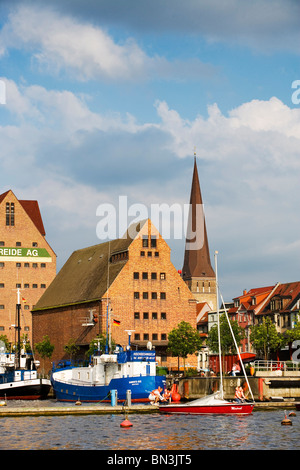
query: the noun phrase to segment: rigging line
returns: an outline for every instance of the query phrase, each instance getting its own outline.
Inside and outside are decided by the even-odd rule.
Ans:
[[[221,293],[220,294],[221,299],[224,307],[225,313],[226,318],[232,335],[233,339],[241,365],[242,365],[242,367],[247,384],[250,391],[253,402],[255,401],[254,398],[248,379],[244,366],[239,350],[232,328],[227,312],[226,306],[225,305],[224,300]]]

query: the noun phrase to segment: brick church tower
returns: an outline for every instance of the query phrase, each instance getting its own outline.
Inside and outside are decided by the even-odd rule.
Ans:
[[[194,161],[194,166],[191,190],[188,223],[185,249],[184,262],[182,272],[182,277],[198,302],[207,302],[213,311],[217,308],[216,299],[216,277],[210,261],[209,247],[204,213],[196,160],[196,155]]]

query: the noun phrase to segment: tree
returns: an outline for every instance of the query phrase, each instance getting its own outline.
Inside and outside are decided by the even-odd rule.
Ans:
[[[76,355],[76,354],[80,348],[79,347],[76,343],[74,339],[70,339],[67,344],[67,345],[64,346],[64,351],[70,356],[70,360],[72,360],[73,356]]]
[[[44,370],[44,362],[46,357],[50,359],[52,356],[54,349],[54,345],[51,344],[50,341],[49,337],[47,336],[48,335],[44,336],[42,341],[38,343],[35,344],[35,348],[36,350],[42,358],[43,360],[43,372]]]
[[[224,314],[220,316],[220,330],[221,350],[223,355],[230,353],[236,353],[234,341],[226,316]],[[210,329],[207,341],[208,346],[211,351],[218,352],[219,350],[218,328],[216,324]],[[245,336],[245,332],[243,328],[239,326],[237,321],[229,320],[238,347]]]
[[[189,354],[193,354],[201,348],[202,341],[197,330],[192,327],[188,322],[182,321],[179,325],[170,332],[168,336],[168,351],[174,356],[178,356],[178,364],[179,362],[179,357],[182,357],[184,360],[184,372],[185,370],[185,360]]]
[[[290,359],[292,360],[292,343],[295,341],[300,340],[300,322],[296,322],[295,327],[290,330],[286,330],[283,335],[285,341],[289,346]]]
[[[277,351],[284,343],[284,337],[277,332],[275,325],[270,318],[264,318],[261,324],[255,326],[251,329],[250,340],[253,346],[258,353],[262,354],[265,360],[267,360],[271,351]]]

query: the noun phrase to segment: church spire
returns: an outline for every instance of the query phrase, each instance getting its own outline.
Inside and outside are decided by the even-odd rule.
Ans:
[[[196,154],[194,152],[194,165],[192,183],[190,197],[190,203],[184,260],[182,272],[183,279],[187,283],[197,299],[203,301],[203,296],[199,297],[196,293],[204,294],[206,292],[212,294],[215,290],[215,274],[210,261],[209,247],[201,192],[198,174],[196,158]]]

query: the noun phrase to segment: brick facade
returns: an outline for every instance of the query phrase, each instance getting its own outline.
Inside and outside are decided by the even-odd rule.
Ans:
[[[196,302],[188,287],[175,268],[170,259],[170,248],[149,219],[143,223],[135,238],[128,245],[126,250],[110,253],[110,263],[105,268],[108,272],[109,288],[104,290],[99,299],[87,299],[83,302],[58,307],[54,305],[42,306],[46,301],[42,299],[33,312],[34,342],[39,342],[46,333],[49,337],[51,342],[55,347],[52,362],[68,358],[63,349],[70,339],[75,340],[78,345],[88,347],[89,342],[98,334],[106,332],[107,301],[111,328],[111,336],[116,343],[126,347],[128,343],[128,329],[131,333],[131,343],[133,348],[145,348],[149,340],[157,351],[158,364],[177,368],[177,358],[167,357],[166,351],[168,333],[183,320],[190,323],[196,329]],[[85,320],[93,309],[95,313],[99,313],[99,321],[93,326],[86,326]],[[85,261],[84,256],[90,256],[91,250],[86,253],[83,249],[79,257],[82,265]],[[118,263],[122,266],[115,277],[111,276]],[[196,356],[187,361],[191,365],[196,366]],[[59,283],[52,299],[59,297]],[[70,271],[70,275],[76,276],[75,268]],[[118,326],[114,325],[113,320],[120,322]],[[80,281],[77,288],[80,289]]]
[[[21,338],[25,333],[32,343],[32,319],[31,310],[56,275],[56,255],[46,240],[44,228],[37,201],[19,201],[12,191],[8,191],[0,196],[0,335],[6,335],[11,344],[15,343],[15,334],[17,291],[19,286],[21,295]]]

